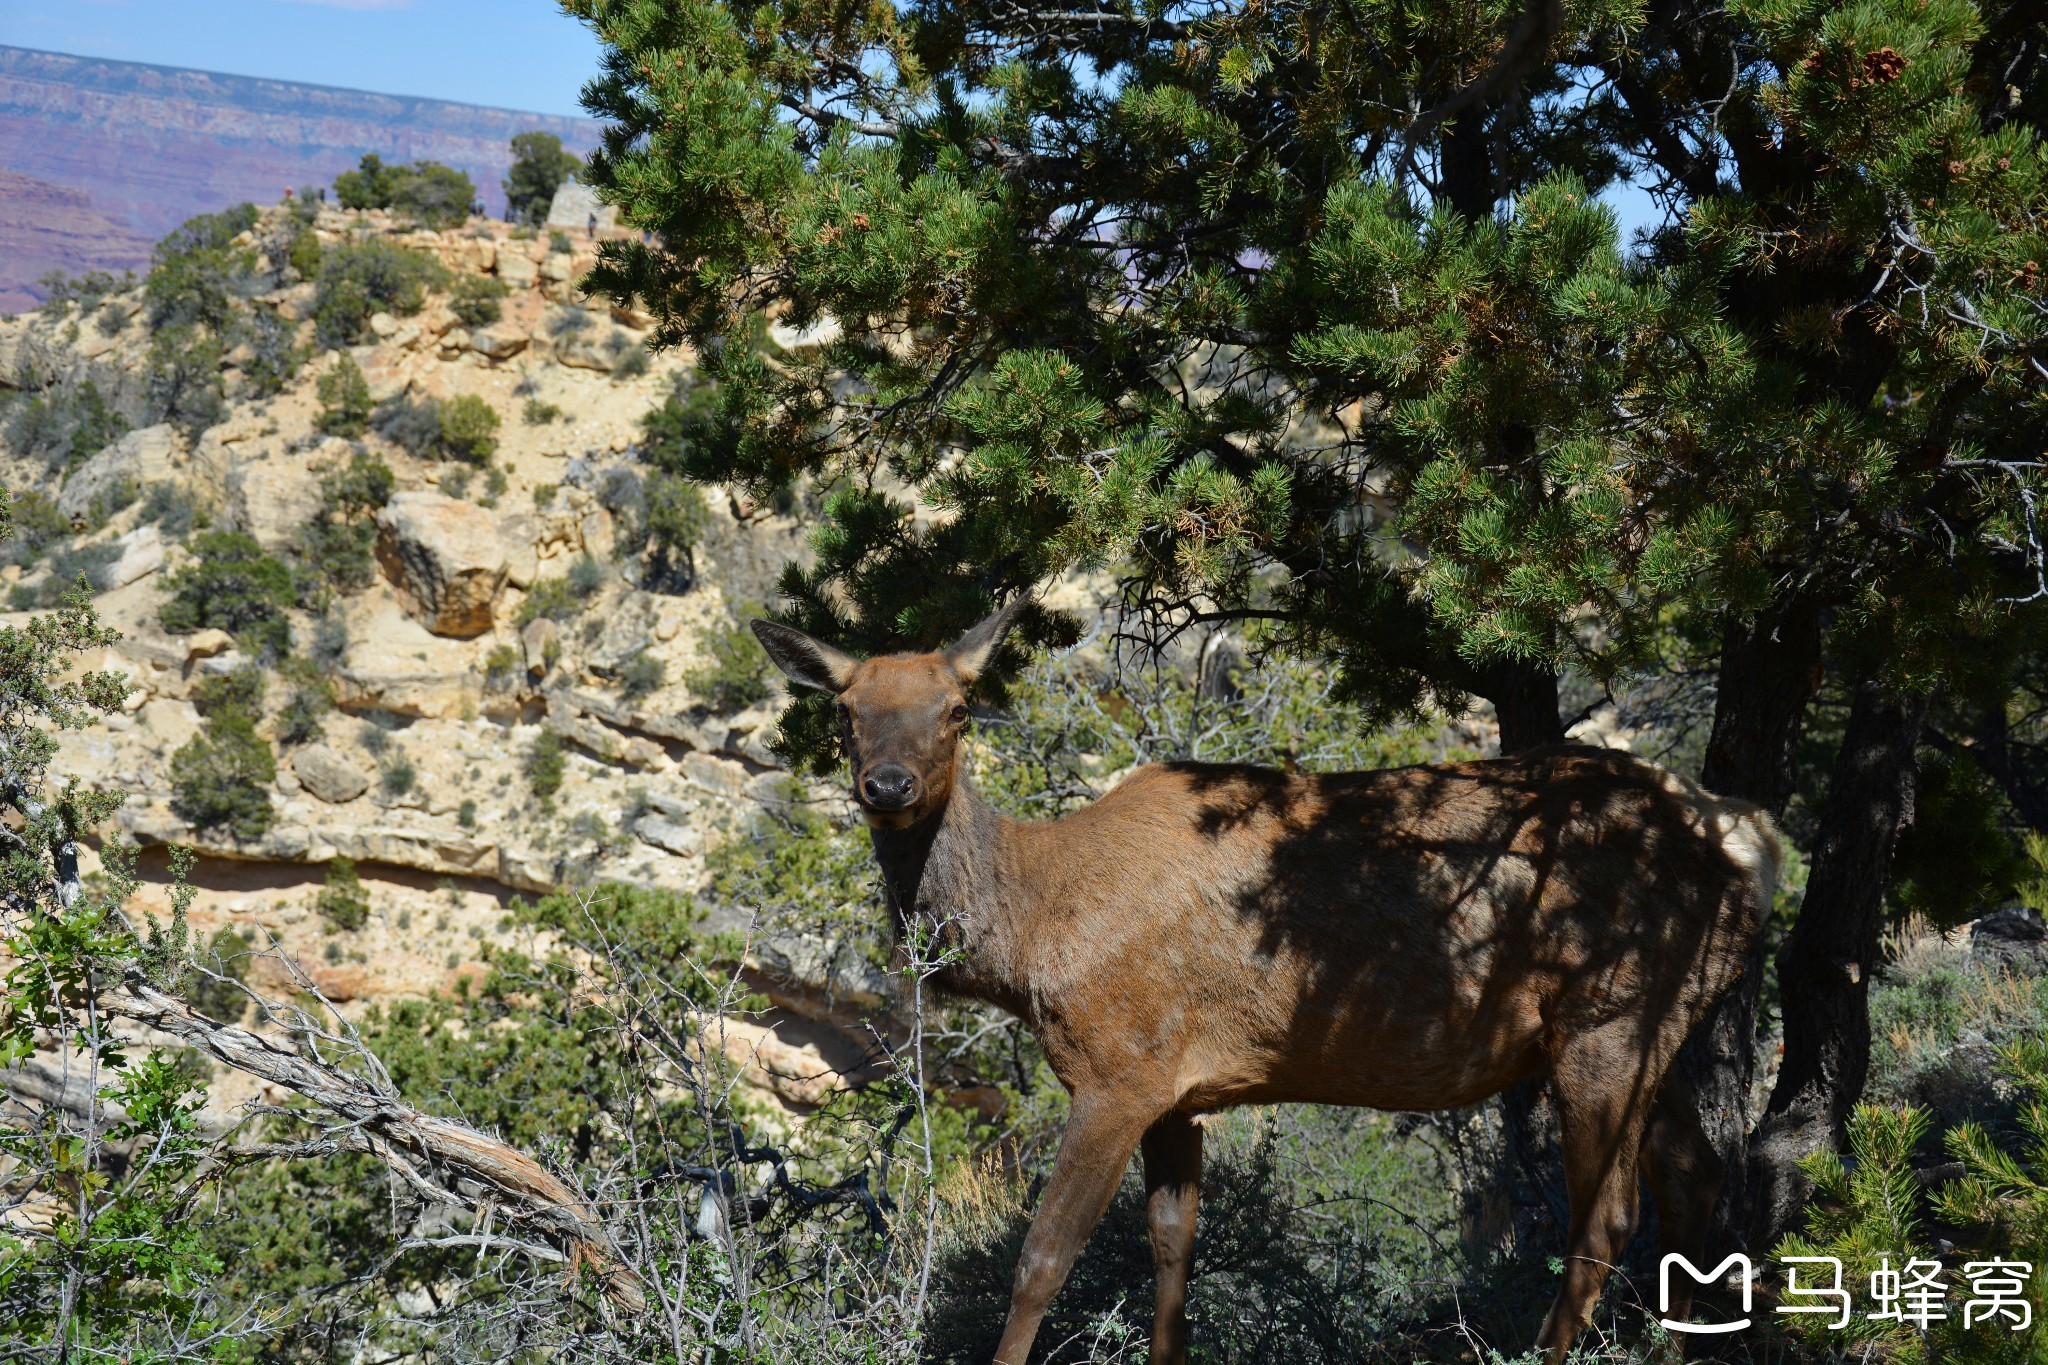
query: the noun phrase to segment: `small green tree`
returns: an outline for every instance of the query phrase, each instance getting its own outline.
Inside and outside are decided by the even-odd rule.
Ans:
[[[502,301],[508,290],[500,280],[473,275],[465,275],[457,279],[451,290],[449,305],[456,317],[467,326],[475,327],[498,321],[502,316]]]
[[[561,737],[552,728],[543,728],[527,750],[523,764],[532,794],[545,805],[550,804],[562,786],[566,771],[566,761]]]
[[[321,471],[318,508],[313,518],[295,534],[303,580],[300,595],[302,599],[319,599],[323,593],[353,591],[368,586],[374,577],[373,552],[377,536],[376,513],[387,503],[395,487],[395,477],[387,464],[375,454],[359,451]]]
[[[360,929],[368,920],[371,907],[369,896],[352,860],[337,856],[329,863],[324,884],[315,901],[316,911],[335,929],[346,931]]]
[[[337,200],[342,208],[360,210],[390,207],[397,167],[387,167],[378,154],[368,153],[361,157],[356,170],[342,173],[335,178],[334,187]]]
[[[506,178],[502,182],[510,219],[536,227],[545,221],[554,195],[564,181],[576,172],[581,163],[578,158],[565,150],[558,135],[543,131],[530,131],[515,135],[511,140],[513,159]]]
[[[164,584],[167,595],[159,610],[159,619],[168,632],[186,635],[208,627],[226,630],[251,651],[265,657],[279,657],[289,650],[290,632],[285,612],[295,597],[290,568],[264,552],[259,542],[241,532],[211,531],[191,538],[194,561],[169,576]]]
[[[475,199],[475,187],[468,175],[457,169],[432,161],[420,161],[410,165],[397,175],[391,190],[390,207],[397,213],[427,228],[439,230],[460,226],[468,218]]]
[[[172,811],[197,829],[227,833],[239,842],[262,838],[276,818],[268,795],[277,775],[275,756],[268,742],[257,733],[255,717],[238,708],[226,708],[207,718],[203,731],[175,752],[171,759]]]
[[[315,417],[314,427],[323,433],[348,438],[359,437],[367,431],[374,407],[366,378],[352,357],[342,354],[318,379],[316,389],[321,406]]]
[[[487,463],[496,450],[500,418],[487,401],[475,394],[463,394],[442,402],[438,414],[439,444],[447,457],[478,465]]]

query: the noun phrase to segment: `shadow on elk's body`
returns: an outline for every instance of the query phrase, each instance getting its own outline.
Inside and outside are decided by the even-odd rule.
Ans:
[[[857,801],[868,823],[898,929],[921,922],[949,952],[941,986],[1014,1012],[1031,1028],[1072,1099],[1072,1115],[1021,1255],[998,1362],[1023,1365],[1045,1310],[1112,1197],[1133,1151],[1141,1150],[1157,1279],[1152,1360],[1179,1363],[1187,1354],[1186,1283],[1195,1229],[1203,1115],[1240,1104],[1292,1101],[1431,1111],[1475,1103],[1531,1076],[1548,1075],[1558,1106],[1572,1216],[1565,1276],[1536,1341],[1555,1362],[1586,1323],[1635,1222],[1639,1166],[1658,1210],[1666,1251],[1698,1256],[1722,1175],[1686,1092],[1665,1072],[1685,1036],[1736,975],[1772,899],[1779,843],[1767,816],[1620,752],[1566,746],[1495,760],[1360,773],[1297,775],[1248,766],[1173,763],[1141,767],[1093,805],[1053,822],[1017,822],[993,812],[972,790],[961,744],[968,690],[1023,604],[1020,598],[942,652],[858,659],[782,625],[753,623],[768,653],[793,681],[837,694]]]

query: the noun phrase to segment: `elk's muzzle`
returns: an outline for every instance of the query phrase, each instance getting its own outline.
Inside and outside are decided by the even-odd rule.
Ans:
[[[909,808],[915,801],[918,788],[918,779],[908,768],[896,763],[882,763],[871,768],[861,779],[859,793],[863,804],[874,811],[895,812]]]

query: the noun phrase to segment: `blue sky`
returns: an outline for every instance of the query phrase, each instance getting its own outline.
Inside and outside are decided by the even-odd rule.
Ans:
[[[0,0],[0,44],[481,104],[544,113],[579,115],[578,89],[597,69],[598,45],[582,25],[562,15],[551,0]]]

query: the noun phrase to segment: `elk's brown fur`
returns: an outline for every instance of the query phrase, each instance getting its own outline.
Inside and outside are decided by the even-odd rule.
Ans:
[[[1201,1116],[1235,1105],[1286,1100],[1426,1111],[1474,1103],[1531,1076],[1548,1075],[1558,1106],[1572,1216],[1566,1273],[1537,1341],[1557,1361],[1586,1322],[1635,1222],[1639,1164],[1659,1213],[1666,1249],[1697,1257],[1722,1174],[1688,1098],[1665,1073],[1683,1038],[1735,975],[1772,899],[1779,844],[1767,817],[1620,752],[1569,746],[1495,760],[1360,773],[1297,775],[1253,767],[1182,763],[1144,766],[1091,806],[1054,821],[1020,823],[993,812],[973,791],[961,746],[968,690],[1015,613],[1015,602],[943,653],[857,659],[785,627],[755,623],[773,659],[796,681],[837,693],[860,803],[899,927],[918,922],[953,952],[940,984],[1024,1019],[1073,1098],[1071,1119],[1022,1252],[997,1362],[1024,1365],[1042,1316],[1137,1150],[1142,1154],[1157,1278],[1152,1360],[1179,1363],[1186,1352],[1185,1294],[1201,1168]]]

